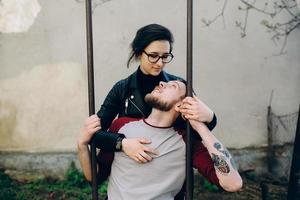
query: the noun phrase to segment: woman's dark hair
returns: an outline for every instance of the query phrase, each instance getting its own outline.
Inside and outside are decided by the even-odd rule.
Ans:
[[[158,24],[150,24],[143,27],[138,30],[134,39],[131,44],[131,52],[127,64],[128,69],[131,61],[134,57],[137,58],[143,53],[143,51],[151,42],[159,40],[167,40],[170,44],[170,53],[172,52],[172,48],[173,40],[174,42],[173,36],[170,30],[163,26]]]

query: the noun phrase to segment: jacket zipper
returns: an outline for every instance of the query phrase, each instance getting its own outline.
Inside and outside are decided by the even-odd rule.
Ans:
[[[144,114],[138,106],[129,98],[127,98],[125,102],[125,114],[127,114],[128,100],[132,103],[137,110],[141,113],[144,118],[145,118],[145,115]],[[127,103],[127,108],[126,105],[126,101]],[[130,97],[133,98],[133,96]]]
[[[128,97],[125,101],[125,113],[127,116],[128,104]]]

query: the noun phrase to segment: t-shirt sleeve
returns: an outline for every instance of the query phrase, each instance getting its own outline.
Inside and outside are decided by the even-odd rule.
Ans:
[[[201,141],[196,141],[194,145],[193,156],[193,167],[197,169],[199,173],[203,175],[208,181],[219,186],[219,180],[216,174],[215,168],[214,167],[213,162],[206,147],[203,145]]]

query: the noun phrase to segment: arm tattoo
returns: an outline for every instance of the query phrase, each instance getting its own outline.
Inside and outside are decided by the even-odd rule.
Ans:
[[[215,148],[224,155],[228,158],[230,157],[230,154],[226,148],[223,148],[225,150],[222,150],[222,146],[221,144],[216,142],[214,145]]]
[[[228,159],[230,160],[230,164],[232,165],[233,169],[237,170],[237,168],[236,163],[235,163],[233,158],[229,152],[225,147],[221,147],[223,146],[219,143],[218,142],[214,143],[214,147],[221,153],[225,156],[225,160],[229,160]]]
[[[227,162],[226,163],[226,158],[224,156],[220,155],[221,156],[212,153],[212,160],[214,164],[214,165],[218,171],[224,174],[228,174],[230,172],[230,168]]]

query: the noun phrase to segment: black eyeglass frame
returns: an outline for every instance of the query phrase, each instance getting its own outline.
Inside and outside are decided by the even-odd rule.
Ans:
[[[148,60],[150,63],[156,63],[160,60],[158,59],[162,59],[162,61],[164,64],[169,63],[173,60],[174,56],[172,53],[168,53],[168,57],[169,56],[171,56],[171,57],[170,61],[166,62],[165,60],[164,62],[164,58],[167,54],[165,54],[161,56],[157,54],[158,55],[154,54],[150,54],[144,51],[142,52],[145,53],[146,56],[147,54]],[[152,56],[154,55],[158,56],[157,60],[155,61],[151,61],[150,58]]]

